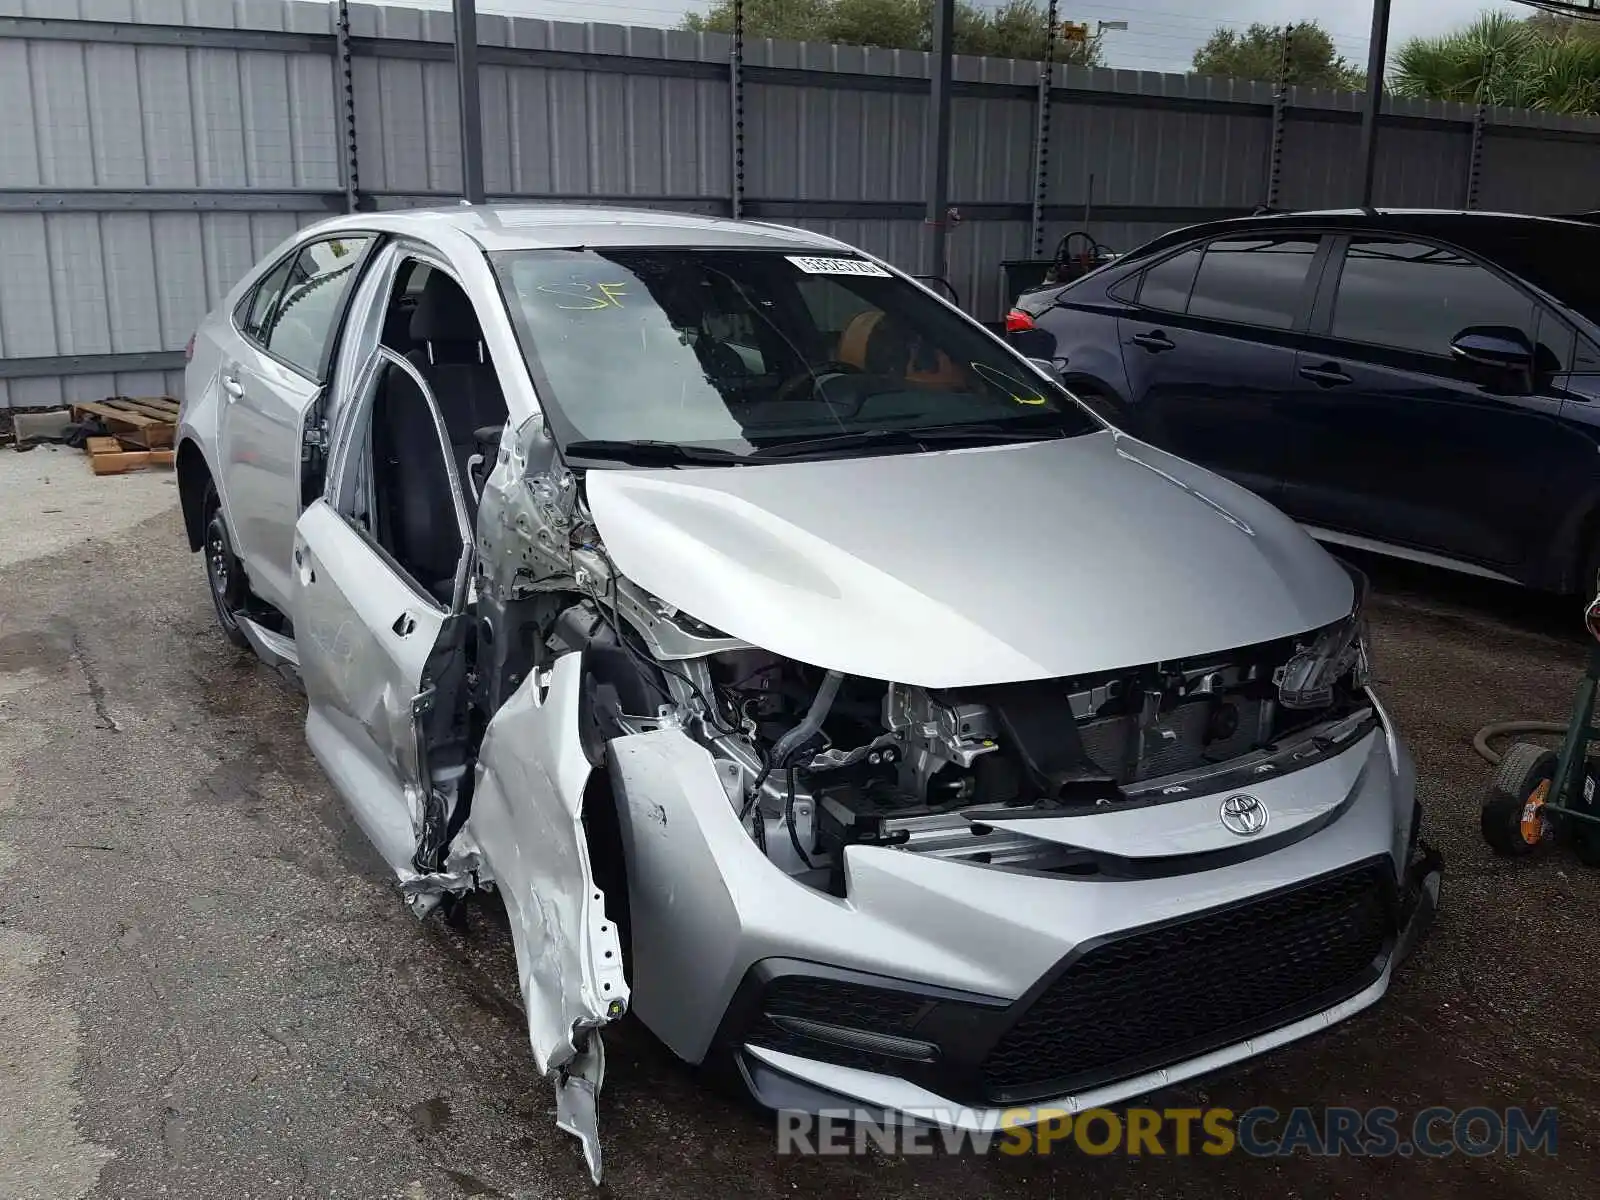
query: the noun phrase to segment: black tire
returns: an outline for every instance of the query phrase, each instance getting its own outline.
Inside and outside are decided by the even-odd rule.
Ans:
[[[229,641],[239,648],[249,648],[249,643],[234,614],[242,610],[248,595],[247,581],[242,567],[232,549],[230,537],[214,485],[208,483],[202,506],[203,537],[202,550],[209,590],[220,627]]]
[[[1557,763],[1557,753],[1543,747],[1528,743],[1517,743],[1508,748],[1490,785],[1480,813],[1480,828],[1485,841],[1499,855],[1513,857],[1529,854],[1547,838],[1540,836],[1528,839],[1528,803],[1536,800],[1541,803],[1548,794]]]

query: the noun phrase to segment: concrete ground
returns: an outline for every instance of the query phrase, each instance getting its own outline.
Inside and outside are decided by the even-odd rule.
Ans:
[[[503,921],[489,904],[470,909],[463,928],[413,919],[306,753],[300,699],[217,633],[197,560],[184,549],[170,473],[94,478],[76,451],[0,452],[0,1197],[582,1197],[592,1192],[574,1142],[553,1129],[550,1094],[528,1056]],[[1164,1105],[1392,1105],[1408,1116],[1430,1106],[1557,1106],[1562,1116],[1556,1157],[1256,1160],[1247,1158],[776,1158],[772,1121],[706,1089],[633,1022],[608,1038],[609,1078],[601,1109],[609,1194],[634,1196],[1211,1195],[1262,1188],[1281,1196],[1590,1196],[1600,1165],[1600,1019],[1592,1002],[1600,961],[1592,931],[1600,878],[1566,857],[1509,865],[1491,858],[1476,834],[1476,804],[1489,770],[1469,750],[1471,732],[1494,718],[1562,717],[1584,653],[1571,608],[1495,587],[1378,563],[1377,660],[1382,687],[1417,756],[1429,825],[1447,858],[1444,911],[1434,932],[1382,1005],[1326,1034],[1160,1100]]]

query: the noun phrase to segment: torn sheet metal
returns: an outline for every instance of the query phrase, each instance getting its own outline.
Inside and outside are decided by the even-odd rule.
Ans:
[[[602,1179],[603,1168],[598,1130],[597,1103],[604,1077],[605,1058],[602,1040],[597,1030],[588,1034],[579,1056],[559,1071],[556,1081],[557,1127],[579,1139],[593,1182],[598,1185]]]
[[[557,658],[550,672],[526,679],[490,722],[480,750],[472,813],[466,827],[495,879],[509,915],[536,1067],[555,1082],[562,1127],[580,1137],[597,1178],[600,1164],[593,1100],[600,1087],[600,1072],[583,1054],[599,1055],[597,1028],[625,1014],[630,999],[615,922],[607,913],[605,896],[595,883],[582,821],[583,796],[592,768],[580,743],[579,724],[582,654]]]

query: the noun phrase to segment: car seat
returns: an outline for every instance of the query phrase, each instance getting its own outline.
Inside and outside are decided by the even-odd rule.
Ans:
[[[471,304],[458,283],[443,271],[433,270],[425,284],[411,318],[410,333],[414,348],[405,356],[427,382],[439,406],[468,503],[469,515],[475,517],[479,485],[471,468],[475,457],[481,456],[477,431],[487,426],[503,428],[509,415],[497,371],[487,354],[480,325]]]
[[[433,413],[423,393],[405,370],[391,364],[375,399],[372,421],[376,538],[402,568],[441,603],[449,603],[462,548],[445,460],[440,450]]]

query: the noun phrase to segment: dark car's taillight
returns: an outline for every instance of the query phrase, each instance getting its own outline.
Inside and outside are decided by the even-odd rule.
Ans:
[[[1005,316],[1004,324],[1006,333],[1030,330],[1036,328],[1035,322],[1032,316],[1026,312],[1013,307]]]

